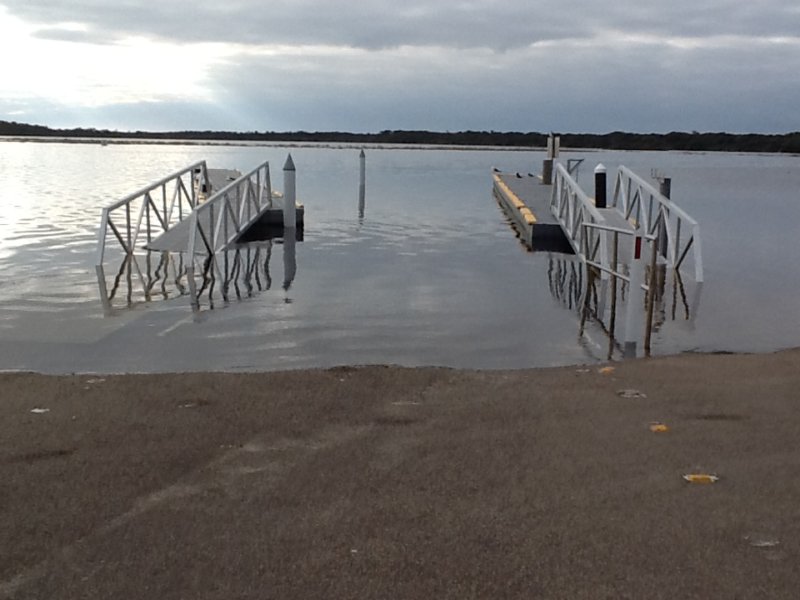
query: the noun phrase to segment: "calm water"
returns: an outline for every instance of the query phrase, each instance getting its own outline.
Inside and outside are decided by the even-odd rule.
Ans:
[[[111,311],[104,311],[93,263],[101,207],[195,160],[206,159],[210,167],[248,170],[270,159],[275,188],[282,189],[281,170],[288,148],[268,146],[111,145],[8,142],[0,142],[0,369],[28,369],[46,372],[96,372],[273,369],[371,363],[489,368],[565,365],[606,360],[609,341],[596,323],[578,336],[580,317],[574,306],[578,269],[567,257],[524,251],[491,196],[491,166],[522,172],[539,170],[541,151],[367,149],[367,201],[363,218],[358,215],[358,148],[290,148],[297,167],[297,192],[307,209],[304,239],[293,246],[276,240],[255,244],[224,256],[233,275],[225,302],[218,284],[196,315],[170,276],[159,280],[148,300],[141,282],[180,269],[179,256],[159,265],[160,256],[138,256],[129,280],[125,268],[115,289],[113,280],[121,264],[112,254],[106,264],[106,279],[114,294]],[[800,158],[793,156],[662,153],[570,152],[561,158],[585,158],[580,181],[589,189],[592,169],[601,160],[610,170],[623,163],[645,177],[656,167],[673,178],[673,198],[701,223],[706,283],[698,289],[687,272],[683,289],[669,282],[653,343],[654,355],[684,351],[765,351],[800,345],[798,285],[800,277],[795,240],[800,232]]]

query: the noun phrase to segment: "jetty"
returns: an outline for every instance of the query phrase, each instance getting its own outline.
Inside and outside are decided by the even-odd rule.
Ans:
[[[269,162],[265,161],[244,175],[238,170],[209,168],[205,161],[199,161],[156,181],[102,209],[97,245],[95,265],[101,290],[101,297],[107,298],[104,267],[109,241],[119,243],[113,245],[117,255],[129,263],[137,250],[186,254],[186,280],[191,293],[193,307],[198,308],[198,294],[194,274],[196,257],[204,258],[204,268],[199,269],[204,274],[216,255],[232,247],[255,226],[269,226],[282,228],[284,237],[297,238],[297,230],[304,226],[304,206],[296,201],[296,169],[290,154],[283,167],[284,190],[282,194],[272,189]]]
[[[583,159],[573,159],[564,164],[558,160],[560,145],[558,137],[551,135],[548,140],[547,153],[539,175],[504,172],[494,167],[492,175],[494,197],[507,215],[521,242],[531,250],[574,253],[585,268],[588,282],[601,281],[604,299],[608,283],[612,283],[610,336],[613,340],[615,324],[616,285],[619,280],[629,289],[625,322],[624,353],[635,356],[637,340],[641,334],[636,311],[643,305],[648,312],[644,346],[649,353],[654,294],[659,270],[671,269],[677,275],[691,254],[691,264],[695,282],[701,285],[704,280],[700,225],[670,198],[671,180],[659,175],[659,189],[624,165],[619,166],[610,186],[606,167],[599,163],[594,170],[594,189],[592,195],[583,190],[573,175]],[[602,300],[594,313],[604,313],[606,308]],[[584,291],[586,304],[589,300],[589,284]]]

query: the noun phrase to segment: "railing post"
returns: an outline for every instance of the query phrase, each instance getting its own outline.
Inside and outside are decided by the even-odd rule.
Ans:
[[[283,217],[283,227],[294,229],[296,226],[296,170],[290,153],[283,167],[284,180]]]
[[[668,250],[668,242],[666,233],[667,221],[670,217],[669,210],[665,208],[661,208],[660,211],[662,218],[660,222],[658,233],[659,245],[658,249],[661,255],[666,258]],[[659,191],[661,195],[668,199],[671,199],[671,178],[663,177],[659,179]]]
[[[644,298],[642,285],[644,281],[644,264],[642,258],[642,249],[643,239],[641,235],[635,235],[632,239],[634,245],[630,265],[630,278],[624,337],[623,354],[625,358],[635,358],[637,353],[637,342],[641,333],[641,314]]]
[[[104,257],[106,234],[107,236],[108,219],[109,212],[108,208],[103,208],[101,212],[101,225],[98,234],[98,239],[96,255],[96,266],[102,265]]]
[[[607,208],[607,171],[605,166],[601,163],[597,165],[594,171],[595,179],[595,204],[596,208]]]

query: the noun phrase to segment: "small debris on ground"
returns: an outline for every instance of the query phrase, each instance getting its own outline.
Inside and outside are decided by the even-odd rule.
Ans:
[[[650,431],[656,433],[663,433],[669,431],[669,427],[665,424],[660,422],[650,422],[649,427]]]
[[[684,474],[683,477],[687,482],[692,483],[705,484],[709,484],[717,482],[720,479],[716,476],[711,474],[700,473]]]
[[[757,548],[772,548],[778,546],[781,542],[776,538],[771,536],[757,535],[747,535],[744,539],[748,542],[750,546]]]
[[[609,366],[605,366],[607,367],[603,367],[598,370],[598,373],[606,375],[607,374],[613,373],[615,371],[615,367]]]
[[[35,408],[30,411],[30,412],[36,414],[44,414],[50,412],[50,408]]]
[[[624,389],[616,391],[620,397],[630,399],[640,399],[647,398],[646,394],[638,390],[634,389]]]

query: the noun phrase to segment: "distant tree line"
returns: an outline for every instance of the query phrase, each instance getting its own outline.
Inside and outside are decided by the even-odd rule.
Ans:
[[[465,131],[455,132],[442,132],[419,130],[385,130],[377,133],[315,132],[298,131],[290,132],[265,132],[187,131],[153,132],[145,131],[117,131],[89,128],[55,129],[49,127],[0,120],[0,136],[56,137],[61,138],[127,139],[290,142],[389,144],[418,144],[474,146],[541,147],[546,146],[547,134],[538,132]],[[628,150],[733,151],[738,152],[800,153],[800,132],[781,134],[748,134],[681,132],[640,134],[617,131],[605,134],[561,133],[561,145],[565,148],[586,148]]]

